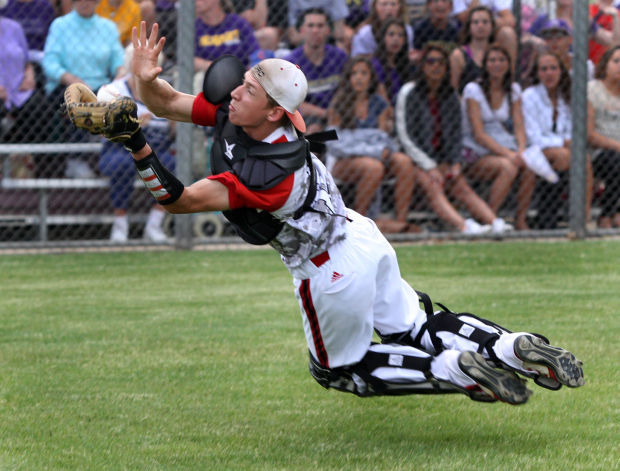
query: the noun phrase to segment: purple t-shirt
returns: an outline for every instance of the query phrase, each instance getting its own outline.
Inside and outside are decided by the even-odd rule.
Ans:
[[[386,70],[381,63],[377,57],[372,57],[371,60],[373,66],[376,73],[378,82],[381,83],[386,84],[387,78],[389,73],[391,85],[389,90],[386,90],[392,104],[395,105],[397,96],[399,91],[403,84],[395,68],[390,68]]]
[[[49,28],[51,23],[55,17],[55,13],[54,9],[48,0],[33,0],[25,2],[21,2],[16,0],[9,0],[8,4],[4,9],[0,10],[0,15],[14,20],[21,24],[23,30],[26,37],[29,49],[43,51]]]
[[[196,19],[195,26],[195,56],[203,59],[212,61],[224,54],[230,54],[236,56],[243,62],[246,67],[249,65],[249,56],[259,48],[259,46],[254,34],[254,30],[246,20],[234,14],[227,14],[223,22],[215,26],[206,25],[201,19]]]
[[[326,109],[329,104],[337,86],[348,57],[342,49],[326,43],[325,50],[325,55],[322,64],[317,66],[306,57],[303,52],[303,46],[294,49],[285,59],[299,66],[306,76],[308,84],[308,90],[306,102],[320,107]]]
[[[34,90],[19,91],[19,88],[24,78],[24,72],[28,59],[28,47],[25,36],[19,23],[10,19],[0,17],[0,48],[0,85],[6,89],[8,95],[4,105],[8,110],[14,107],[20,108],[32,94]]]

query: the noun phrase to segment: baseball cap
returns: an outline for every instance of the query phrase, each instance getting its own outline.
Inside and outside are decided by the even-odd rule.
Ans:
[[[261,61],[250,69],[250,73],[261,85],[268,95],[272,97],[285,111],[293,124],[299,131],[306,132],[306,124],[298,109],[305,99],[307,91],[307,81],[305,75],[297,65],[283,59],[275,58],[270,58]]]
[[[550,20],[543,25],[538,34],[543,38],[551,34],[556,33],[560,33],[566,36],[570,36],[572,32],[571,28],[568,23],[563,20],[559,19],[553,19],[555,20]]]

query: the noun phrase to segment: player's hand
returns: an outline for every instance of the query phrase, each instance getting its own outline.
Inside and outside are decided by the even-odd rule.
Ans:
[[[142,21],[140,25],[139,35],[136,26],[132,30],[132,41],[134,49],[131,65],[131,71],[136,78],[144,82],[151,82],[155,80],[162,71],[162,69],[158,64],[158,58],[163,49],[165,42],[165,37],[158,38],[158,24],[154,23],[149,37],[147,39],[146,22]]]

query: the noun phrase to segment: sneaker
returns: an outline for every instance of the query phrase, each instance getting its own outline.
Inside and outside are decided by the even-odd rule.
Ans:
[[[167,242],[168,238],[160,226],[151,225],[147,224],[144,230],[144,238],[151,241],[156,242]]]
[[[65,178],[81,179],[85,179],[94,178],[95,174],[88,164],[88,163],[82,160],[74,158],[67,161],[65,172]]]
[[[556,382],[571,387],[579,387],[585,385],[585,380],[581,362],[570,352],[559,347],[551,346],[542,339],[538,337],[530,335],[522,335],[517,338],[514,348],[516,356],[523,361],[525,368],[533,371],[535,376],[539,375],[543,378],[551,379],[551,383]],[[544,379],[541,386],[545,386]]]
[[[463,229],[463,234],[472,235],[476,235],[488,233],[491,229],[491,226],[487,225],[481,225],[474,220],[470,218],[465,220],[465,225]]]
[[[506,221],[502,218],[497,218],[492,221],[491,228],[492,232],[496,234],[500,234],[506,232],[515,230],[513,226],[505,222]]]
[[[495,369],[488,365],[483,356],[478,353],[472,352],[462,352],[458,359],[458,364],[461,370],[478,384],[482,390],[490,396],[507,403],[517,405],[526,403],[532,392],[525,386],[525,381],[519,378],[515,373],[504,370]]]
[[[112,227],[110,237],[110,241],[120,243],[128,241],[128,223],[124,220],[115,220]]]

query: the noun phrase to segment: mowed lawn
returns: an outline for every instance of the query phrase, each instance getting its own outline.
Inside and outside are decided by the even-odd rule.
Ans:
[[[468,311],[497,321],[509,329],[539,331],[577,354],[583,360],[587,383],[583,388],[552,392],[530,384],[535,393],[524,406],[476,403],[461,395],[361,398],[321,388],[307,373],[307,350],[290,277],[274,252],[266,250],[0,255],[0,470],[369,470],[620,470],[620,340],[620,240],[595,240],[584,242],[499,242],[404,246],[397,248],[404,279],[455,311]]]

